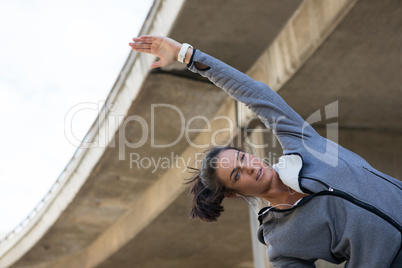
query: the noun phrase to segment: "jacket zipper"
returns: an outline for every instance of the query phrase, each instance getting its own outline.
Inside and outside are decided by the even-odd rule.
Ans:
[[[333,188],[327,184],[317,179],[310,178],[304,177],[304,178],[316,181],[321,184],[325,186],[327,190],[319,192],[315,194],[316,196],[321,195],[330,195],[337,196],[346,200],[380,217],[389,223],[393,226],[400,232],[402,233],[402,226],[397,223],[396,221],[386,214],[381,211],[377,208],[350,195],[340,190],[337,190]]]

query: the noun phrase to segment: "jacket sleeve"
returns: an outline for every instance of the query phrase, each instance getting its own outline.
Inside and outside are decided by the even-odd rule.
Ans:
[[[295,150],[300,148],[302,141],[315,144],[314,140],[321,137],[311,126],[304,121],[302,117],[298,114],[275,92],[265,84],[254,80],[250,77],[234,68],[198,50],[194,50],[191,61],[188,65],[188,70],[206,77],[217,86],[225,91],[236,100],[245,104],[254,114],[258,116],[267,127],[273,130],[284,150]],[[197,63],[201,63],[209,67],[202,69],[198,68]]]

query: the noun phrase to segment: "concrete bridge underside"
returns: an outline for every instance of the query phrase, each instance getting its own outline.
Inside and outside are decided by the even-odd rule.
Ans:
[[[226,211],[217,223],[207,224],[189,220],[189,198],[183,182],[190,174],[181,172],[185,165],[181,159],[194,161],[196,154],[204,150],[189,145],[188,139],[197,144],[211,144],[211,132],[221,129],[233,129],[233,137],[228,130],[220,132],[213,140],[221,143],[238,137],[236,122],[240,124],[250,116],[247,111],[238,116],[243,107],[238,105],[223,92],[200,77],[188,72],[182,64],[149,72],[149,66],[154,59],[147,55],[131,53],[109,96],[109,102],[116,105],[116,110],[110,112],[92,128],[94,141],[104,140],[105,145],[83,151],[58,191],[48,202],[37,217],[12,239],[0,245],[0,267],[175,267],[254,267],[249,212],[245,203],[239,200],[224,200]],[[303,118],[337,100],[339,116],[331,121],[339,123],[339,143],[364,157],[375,167],[398,178],[402,178],[402,122],[402,23],[402,2],[397,0],[368,1],[364,0],[315,1],[219,0],[155,1],[141,33],[167,35],[181,42],[187,42],[245,72],[257,80],[265,82],[281,95]],[[153,148],[152,144],[169,144],[182,134],[181,112],[186,124],[200,114],[211,121],[211,129],[201,133],[189,133],[169,148]],[[153,169],[138,168],[132,159],[170,159],[177,156],[177,167]],[[127,147],[142,140],[144,128],[141,122],[149,126],[148,138],[140,148]],[[122,115],[132,119],[113,129],[112,119]],[[193,120],[191,129],[200,129],[206,127],[204,120]],[[325,121],[312,125],[325,136]],[[282,151],[278,147],[269,149],[279,157]],[[154,104],[168,104],[176,106],[180,112],[168,106],[151,106]]]

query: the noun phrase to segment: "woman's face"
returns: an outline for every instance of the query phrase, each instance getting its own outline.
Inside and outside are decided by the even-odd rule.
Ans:
[[[231,149],[229,149],[220,153],[216,172],[219,179],[221,179],[224,185],[239,194],[260,197],[265,197],[269,196],[272,188],[277,184],[278,176],[274,170],[273,170],[259,158],[251,154]]]

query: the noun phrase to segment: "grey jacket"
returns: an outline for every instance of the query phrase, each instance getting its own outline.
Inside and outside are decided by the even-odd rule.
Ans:
[[[267,245],[267,253],[269,260],[274,267],[315,267],[314,262],[319,259],[339,264],[346,260],[346,267],[402,267],[402,182],[378,171],[358,155],[321,136],[277,94],[263,83],[255,81],[245,74],[196,49],[188,66],[189,70],[208,78],[216,85],[224,90],[235,99],[245,104],[262,120],[265,125],[273,130],[283,149],[285,155],[296,154],[302,158],[302,165],[293,183],[297,186],[292,188],[310,194],[291,208],[282,210],[270,207],[264,208],[260,213],[259,219],[261,223],[258,236],[261,242]],[[196,68],[196,61],[205,64],[209,68],[201,69]]]

